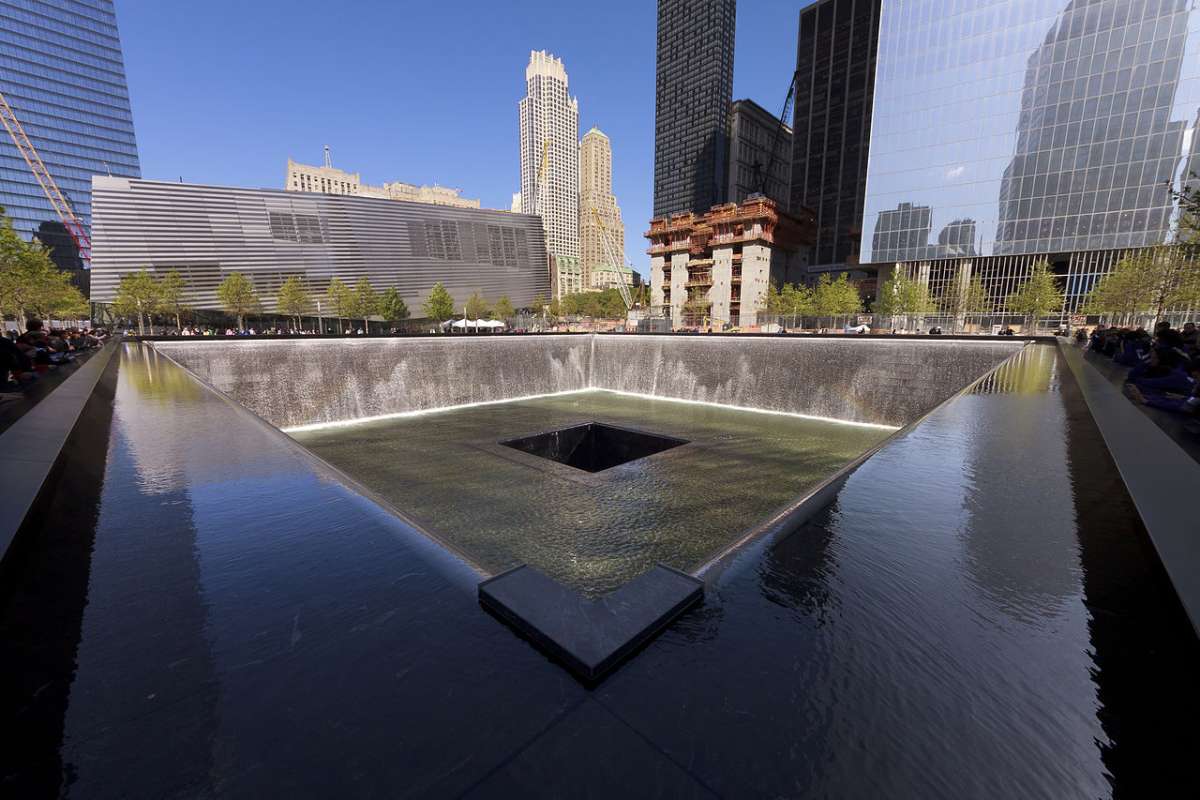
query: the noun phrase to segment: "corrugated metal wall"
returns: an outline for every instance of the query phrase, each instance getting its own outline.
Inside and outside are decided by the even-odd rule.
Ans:
[[[188,304],[198,309],[219,310],[215,289],[228,273],[241,272],[252,280],[268,312],[274,309],[277,288],[291,275],[300,275],[314,295],[321,296],[334,276],[351,285],[365,275],[377,291],[396,286],[415,316],[433,284],[440,280],[461,306],[475,290],[491,302],[506,294],[516,307],[528,306],[536,294],[548,295],[550,286],[541,220],[535,216],[367,198],[97,177],[93,187],[92,301],[111,303],[122,274],[146,268],[160,275],[177,268],[189,282]]]

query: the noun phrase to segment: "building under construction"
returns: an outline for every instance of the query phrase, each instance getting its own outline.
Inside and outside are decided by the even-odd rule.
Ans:
[[[702,215],[687,212],[653,219],[645,236],[650,240],[651,272],[651,311],[657,315],[669,316],[673,327],[755,326],[764,307],[770,283],[801,282],[807,267],[809,249],[815,239],[815,217],[809,209],[800,208],[795,215],[782,212],[774,201],[760,195],[741,202],[719,205]]]

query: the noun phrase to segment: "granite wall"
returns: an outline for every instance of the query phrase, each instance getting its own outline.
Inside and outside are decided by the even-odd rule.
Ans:
[[[531,337],[472,337],[251,341],[159,341],[155,347],[276,426],[287,427],[592,388],[900,426],[924,414],[968,383],[1022,348],[1024,341],[897,340],[877,338],[813,338],[552,335]]]

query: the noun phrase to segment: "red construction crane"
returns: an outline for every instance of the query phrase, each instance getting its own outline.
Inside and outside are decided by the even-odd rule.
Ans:
[[[63,195],[29,139],[4,95],[0,92],[0,121],[4,126],[41,187],[60,220],[76,244],[81,259],[90,264],[90,240],[82,224]]]

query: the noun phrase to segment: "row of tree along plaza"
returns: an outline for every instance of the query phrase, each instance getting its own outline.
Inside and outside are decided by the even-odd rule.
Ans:
[[[216,292],[224,313],[188,308],[189,285],[177,270],[156,275],[147,269],[123,275],[113,305],[92,308],[65,272],[59,271],[41,243],[23,241],[5,216],[0,219],[0,310],[7,326],[21,329],[33,317],[60,322],[61,327],[85,326],[90,318],[112,327],[123,324],[141,334],[192,327],[219,333],[229,328],[324,333],[438,332],[452,319],[500,321],[506,329],[540,331],[626,329],[628,311],[617,289],[568,295],[558,300],[535,297],[529,307],[516,308],[506,295],[491,300],[474,291],[467,299],[454,298],[440,282],[431,286],[415,315],[395,287],[375,288],[366,277],[350,286],[335,278],[319,294],[298,275],[287,278],[272,297],[264,297],[242,273],[226,274]],[[821,275],[813,285],[772,285],[761,300],[766,312],[748,332],[867,329],[878,332],[918,332],[934,326],[958,333],[994,333],[1003,325],[1016,325],[1027,333],[1061,326],[1064,298],[1060,280],[1045,262],[1035,265],[1027,280],[1007,296],[993,297],[983,279],[959,277],[939,298],[931,297],[927,283],[898,270],[877,288],[876,297],[865,301],[860,287],[843,275]],[[1200,261],[1197,257],[1196,201],[1187,195],[1176,243],[1131,252],[1095,282],[1073,319],[1075,327],[1103,322],[1127,326],[1150,325],[1163,318],[1179,323],[1192,319],[1200,305]],[[683,329],[720,332],[739,329],[708,317],[710,303],[697,292],[685,304]],[[633,289],[634,309],[648,308],[647,286]]]
[[[506,295],[491,302],[475,291],[460,306],[441,282],[432,285],[415,318],[395,287],[378,291],[365,276],[351,286],[334,277],[322,294],[313,293],[297,275],[286,279],[272,298],[275,312],[264,313],[265,300],[246,276],[235,272],[226,276],[217,289],[217,297],[228,318],[215,321],[236,323],[236,331],[274,329],[296,332],[331,333],[366,333],[441,330],[445,322],[461,317],[467,330],[494,330],[500,326],[472,325],[476,322],[498,322],[511,329],[552,329],[579,319],[625,321],[626,308],[617,289],[575,294],[553,301],[537,296],[529,307],[517,309]],[[155,324],[181,331],[195,323],[201,328],[214,321],[187,305],[188,288],[184,277],[175,269],[158,278],[147,269],[122,275],[111,313],[141,334],[154,332]]]

